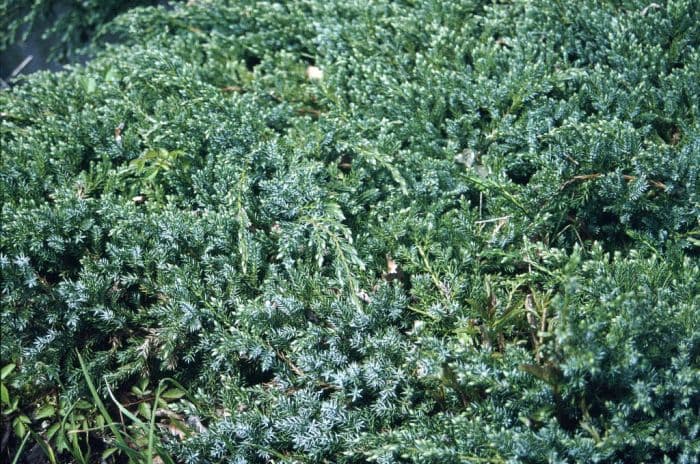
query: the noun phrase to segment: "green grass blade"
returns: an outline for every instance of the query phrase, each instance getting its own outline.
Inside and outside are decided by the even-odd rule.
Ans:
[[[57,464],[55,454],[51,446],[37,433],[29,429],[29,432],[49,460],[50,464]]]
[[[78,359],[89,390],[100,413],[104,418],[107,425],[114,436],[117,445],[124,453],[128,455],[130,459],[135,459],[137,462],[141,456],[138,452],[129,446],[124,439],[121,432],[117,428],[115,424],[100,397],[93,383],[84,361],[80,353],[77,353]],[[109,395],[114,399],[111,392],[108,387]],[[123,407],[117,403],[121,410]]]
[[[18,450],[13,459],[11,464],[17,464],[27,442],[31,434],[27,433],[24,438]]]

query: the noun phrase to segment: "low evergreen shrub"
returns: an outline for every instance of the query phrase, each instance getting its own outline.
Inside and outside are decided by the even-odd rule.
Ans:
[[[0,30],[4,31],[0,39],[0,51],[5,51],[12,46],[21,44],[34,33],[36,41],[47,41],[50,58],[64,60],[74,60],[91,41],[91,37],[118,14],[136,6],[166,4],[158,0],[35,0],[26,2],[15,0],[0,0]]]
[[[700,79],[700,6],[696,0],[640,1],[305,1],[197,0],[165,7],[132,8],[101,28],[112,43],[93,45],[94,60],[58,73],[35,73],[0,94],[2,233],[0,240],[2,365],[3,370],[3,426],[16,428],[1,452],[10,459],[27,432],[67,462],[87,449],[105,451],[107,462],[136,462],[154,448],[182,463],[311,462],[379,463],[520,462],[697,462],[700,458]],[[126,436],[140,455],[113,448],[116,438],[104,421],[126,409],[138,420]],[[148,446],[138,432],[150,421],[159,431],[158,447]],[[185,388],[163,391],[160,403],[147,385],[161,386],[167,377]],[[94,392],[104,396],[100,410],[93,401]]]

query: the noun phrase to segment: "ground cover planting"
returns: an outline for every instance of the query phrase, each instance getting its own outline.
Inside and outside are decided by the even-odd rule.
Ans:
[[[93,36],[88,64],[24,77],[0,93],[2,232],[0,236],[2,462],[131,463],[694,463],[700,458],[700,4],[695,0],[477,1],[195,0],[168,5],[109,9],[110,2],[83,2]]]

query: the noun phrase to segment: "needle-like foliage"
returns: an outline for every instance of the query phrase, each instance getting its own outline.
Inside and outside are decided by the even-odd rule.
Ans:
[[[175,378],[193,396],[160,416],[162,448],[184,463],[326,462],[433,463],[466,462],[696,462],[700,457],[700,79],[700,6],[696,0],[640,1],[290,1],[197,0],[167,8],[136,8],[118,17],[103,30],[114,43],[97,47],[94,61],[59,73],[37,73],[0,95],[2,144],[0,268],[2,272],[2,364],[16,364],[8,388],[29,413],[35,403],[89,399],[76,348],[100,393],[137,405],[128,389],[145,379]],[[93,436],[109,444],[109,433],[99,428]],[[173,434],[174,413],[184,425]]]

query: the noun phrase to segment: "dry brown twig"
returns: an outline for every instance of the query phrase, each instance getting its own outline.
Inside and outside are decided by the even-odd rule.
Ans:
[[[578,181],[583,181],[594,180],[605,176],[605,174],[599,173],[594,173],[592,174],[580,175],[574,176],[570,179],[565,182],[561,185],[560,190],[562,190],[569,185]],[[648,184],[659,189],[667,190],[665,189],[669,188],[663,183],[659,181],[651,180],[647,180]],[[637,180],[638,176],[626,175],[622,175],[622,178],[627,181],[633,181]]]

